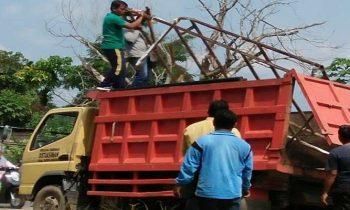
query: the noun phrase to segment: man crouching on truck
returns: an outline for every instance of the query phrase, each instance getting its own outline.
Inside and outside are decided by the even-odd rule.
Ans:
[[[213,120],[215,131],[198,139],[188,150],[186,154],[179,174],[176,180],[177,184],[175,192],[180,197],[181,187],[192,182],[198,173],[198,180],[195,193],[200,210],[239,210],[240,202],[242,195],[249,194],[250,183],[253,166],[253,157],[250,145],[243,140],[235,136],[231,131],[237,121],[237,117],[231,110],[219,110],[216,114]]]
[[[330,191],[333,200],[334,206],[333,210],[350,210],[350,125],[343,125],[339,127],[338,133],[340,142],[344,145],[335,148],[330,151],[326,168],[328,172],[325,182],[324,190],[322,195],[321,200],[323,204],[328,205],[327,199]]]

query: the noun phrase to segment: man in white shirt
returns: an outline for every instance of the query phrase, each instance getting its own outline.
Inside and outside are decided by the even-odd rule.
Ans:
[[[6,159],[3,154],[4,154],[4,146],[1,145],[0,148],[0,168],[17,168],[17,166],[16,166]]]
[[[134,80],[132,86],[135,87],[143,87],[148,86],[149,76],[148,59],[144,59],[142,63],[138,66],[136,66],[136,64],[139,58],[143,56],[146,51],[147,51],[148,47],[144,39],[140,30],[126,29],[124,31],[124,36],[127,44],[126,45],[126,55],[128,63],[129,63],[136,72]]]

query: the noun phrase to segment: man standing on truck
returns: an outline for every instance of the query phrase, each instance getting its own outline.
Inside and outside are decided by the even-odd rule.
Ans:
[[[235,136],[231,131],[237,121],[237,117],[231,110],[219,110],[216,114],[213,120],[215,131],[198,139],[188,150],[186,154],[179,174],[176,179],[177,185],[175,192],[180,197],[181,187],[192,182],[198,174],[198,180],[195,193],[200,210],[239,210],[240,202],[242,195],[249,194],[250,182],[253,166],[253,157],[250,145],[243,140]]]
[[[124,57],[125,41],[123,30],[123,28],[136,29],[140,27],[143,20],[147,15],[143,12],[140,13],[138,18],[134,22],[128,23],[123,17],[126,13],[128,9],[128,5],[124,1],[118,0],[114,0],[111,4],[110,8],[111,12],[106,15],[103,22],[103,38],[101,47],[105,56],[106,56],[111,65],[111,69],[107,73],[103,82],[101,82],[97,89],[107,91],[113,89],[124,88],[126,87],[125,76],[125,61]]]
[[[330,192],[333,200],[334,206],[333,210],[350,210],[350,125],[343,125],[339,127],[338,133],[340,142],[344,145],[338,147],[331,150],[327,162],[326,169],[328,172],[325,180],[323,193],[321,197],[322,204],[328,205],[327,199]]]
[[[132,86],[135,87],[144,87],[148,85],[149,76],[148,59],[144,59],[140,65],[136,67],[136,64],[140,57],[142,57],[146,51],[147,51],[148,47],[144,39],[140,30],[136,30],[126,29],[124,35],[127,42],[126,49],[127,47],[127,60],[131,67],[136,71],[134,80]]]

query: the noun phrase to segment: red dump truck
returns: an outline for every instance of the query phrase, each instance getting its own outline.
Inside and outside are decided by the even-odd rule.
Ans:
[[[249,200],[260,201],[270,201],[274,207],[305,204],[317,205],[321,185],[322,169],[329,143],[338,145],[337,129],[339,125],[349,121],[349,111],[350,87],[324,80],[303,76],[293,71],[283,78],[254,81],[239,81],[228,80],[206,83],[197,83],[113,92],[90,92],[89,96],[99,102],[99,111],[88,107],[61,108],[50,111],[36,128],[23,154],[22,176],[20,193],[33,196],[35,207],[50,203],[58,204],[60,210],[66,201],[76,203],[77,189],[83,185],[88,185],[87,196],[102,197],[134,198],[129,201],[154,199],[166,203],[171,201],[173,196],[172,188],[182,160],[183,130],[187,126],[206,117],[208,105],[212,100],[221,99],[228,101],[230,107],[239,117],[237,127],[241,132],[244,139],[252,146],[254,154],[254,170],[252,196]],[[300,123],[302,119],[291,112],[293,88],[298,83],[312,110],[305,113],[309,127]],[[54,130],[60,120],[66,122],[67,127]],[[85,160],[89,160],[88,168],[84,168]]]
[[[251,71],[256,80],[249,80],[235,78],[203,82],[184,83],[139,89],[130,89],[108,92],[91,91],[88,96],[98,102],[98,108],[86,107],[78,107],[54,109],[47,113],[36,128],[25,149],[23,158],[20,194],[26,195],[34,201],[34,209],[44,209],[48,207],[58,209],[65,209],[67,205],[71,207],[89,205],[94,209],[106,202],[107,198],[115,198],[121,209],[147,209],[163,209],[178,206],[178,200],[173,197],[172,189],[182,161],[183,132],[185,127],[206,117],[208,104],[215,99],[222,99],[228,101],[230,107],[239,117],[237,127],[246,141],[251,145],[254,155],[254,166],[252,195],[247,202],[250,209],[264,209],[263,203],[267,203],[266,208],[277,209],[294,206],[318,206],[325,161],[329,150],[339,144],[337,133],[338,126],[350,122],[350,87],[324,79],[317,78],[292,71],[271,62],[268,56],[268,50],[322,69],[320,65],[229,32],[220,30],[228,36],[235,36],[257,46],[261,52],[253,56],[229,46],[221,44],[227,49],[237,52],[247,64],[247,69]],[[263,63],[271,69],[276,78],[270,79],[260,79],[254,68],[256,63]],[[175,30],[193,35],[192,29],[185,29],[173,23],[169,26]],[[210,41],[202,34],[197,34],[203,41]],[[101,204],[92,203],[93,199],[102,200]],[[281,78],[276,70],[286,72]],[[190,19],[193,25],[201,22]],[[254,64],[248,63],[254,59]]]

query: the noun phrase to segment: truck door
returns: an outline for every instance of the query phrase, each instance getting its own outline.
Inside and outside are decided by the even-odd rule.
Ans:
[[[65,111],[59,110],[61,111],[50,111],[41,122],[34,132],[25,150],[23,157],[21,184],[20,193],[27,194],[31,194],[33,188],[38,179],[45,176],[63,175],[68,168],[71,161],[71,154],[75,139],[75,135],[79,126],[79,109],[70,109]]]

